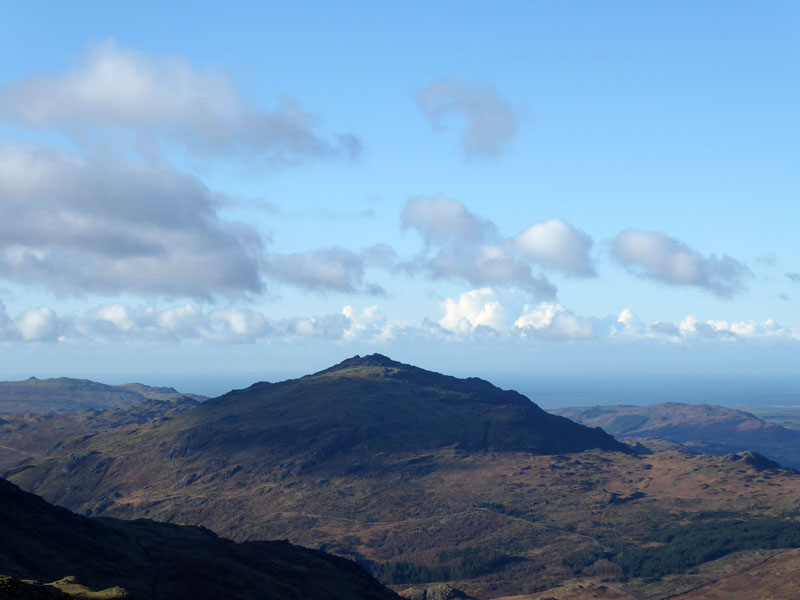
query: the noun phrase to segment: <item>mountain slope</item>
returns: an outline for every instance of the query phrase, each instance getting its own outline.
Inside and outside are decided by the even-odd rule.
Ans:
[[[662,438],[682,444],[693,451],[715,455],[722,455],[743,451],[755,451],[785,466],[800,469],[800,432],[765,421],[746,411],[706,404],[692,405],[677,403],[666,403],[647,406],[605,406],[568,408],[551,411],[588,426],[601,427],[610,434],[622,438]]]
[[[636,460],[629,448],[598,429],[587,428],[545,412],[517,392],[503,391],[482,380],[449,377],[375,356],[351,359],[323,372],[280,383],[260,383],[205,402],[182,413],[64,443],[44,457],[8,469],[8,477],[26,489],[83,514],[129,518],[146,517],[172,522],[201,524],[236,540],[285,538],[363,560],[388,582],[472,578],[510,569],[533,569],[525,556],[545,544],[567,544],[573,533],[556,531],[531,516],[534,504],[542,510],[553,488],[540,484],[539,475],[552,477],[548,465],[526,478],[518,494],[507,480],[540,457],[559,475],[562,454],[589,450]],[[610,497],[599,481],[579,485],[584,494],[596,487],[597,501],[606,507]],[[412,563],[433,564],[438,571],[407,571],[393,564]],[[512,518],[495,509],[510,502]],[[612,460],[592,457],[587,464]]]
[[[83,513],[115,504],[110,491],[155,488],[165,483],[174,491],[184,484],[181,475],[194,481],[209,475],[221,480],[245,470],[251,478],[276,474],[335,474],[353,470],[376,473],[392,469],[389,457],[450,449],[458,453],[523,452],[538,454],[577,452],[592,448],[630,453],[630,449],[599,429],[591,429],[546,412],[516,392],[502,390],[481,379],[458,379],[399,363],[378,355],[354,358],[316,374],[275,384],[258,383],[246,389],[234,391],[184,412],[133,428],[121,428],[63,444],[45,459],[28,463],[10,473],[27,488]]]
[[[206,529],[171,525],[144,520],[131,522],[114,519],[88,519],[51,505],[5,481],[0,482],[0,574],[47,582],[70,576],[91,589],[123,587],[131,599],[168,600],[295,598],[388,600],[397,596],[381,586],[354,563],[316,551],[294,546],[284,542],[253,542],[238,544],[218,537]]]

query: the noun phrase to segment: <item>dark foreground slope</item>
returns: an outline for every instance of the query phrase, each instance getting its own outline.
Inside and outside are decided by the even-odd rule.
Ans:
[[[800,431],[793,430],[765,421],[746,411],[706,404],[692,405],[677,403],[667,403],[647,406],[604,406],[565,408],[554,412],[588,426],[601,427],[612,435],[622,438],[657,438],[670,440],[683,445],[690,451],[720,456],[743,451],[755,451],[784,466],[800,469]]]
[[[124,588],[128,598],[154,600],[245,599],[392,599],[396,595],[381,586],[353,562],[283,542],[250,542],[238,544],[218,537],[204,528],[172,525],[145,520],[125,521],[109,518],[89,519],[52,505],[0,479],[0,574],[45,582],[71,577],[91,589]],[[105,598],[122,595],[122,590],[107,590]]]

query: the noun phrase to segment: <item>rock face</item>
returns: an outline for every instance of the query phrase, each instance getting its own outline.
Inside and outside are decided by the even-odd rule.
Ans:
[[[398,596],[379,584],[353,562],[282,542],[253,542],[238,544],[219,537],[204,528],[171,525],[145,520],[132,522],[114,519],[89,519],[52,505],[0,479],[0,570],[6,577],[0,579],[0,597],[21,598],[61,598],[66,596],[53,587],[29,584],[19,580],[57,581],[56,587],[66,590],[104,589],[103,598],[126,597],[132,600],[188,600],[234,598],[242,600],[268,598],[305,599],[361,599],[390,600]]]

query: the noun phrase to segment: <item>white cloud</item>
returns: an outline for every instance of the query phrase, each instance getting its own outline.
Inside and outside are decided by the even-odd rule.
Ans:
[[[364,340],[374,343],[383,343],[395,338],[397,330],[403,329],[405,325],[398,322],[391,322],[379,310],[377,305],[366,307],[361,310],[348,305],[343,308],[342,314],[347,320],[350,326],[343,332],[343,338],[348,341],[355,340]]]
[[[58,328],[57,318],[53,310],[48,307],[38,307],[40,308],[25,310],[14,322],[14,326],[19,333],[20,338],[24,341],[48,341],[56,339]]]
[[[465,155],[473,157],[493,157],[504,151],[517,132],[518,127],[516,115],[510,106],[500,98],[496,91],[490,86],[481,87],[476,85],[451,79],[442,79],[434,82],[418,96],[421,108],[435,130],[441,130],[446,117],[453,114],[459,115],[466,119],[466,127],[463,132],[461,142]]]
[[[242,96],[224,74],[208,70],[199,72],[183,59],[158,57],[122,49],[113,40],[93,47],[83,64],[63,73],[44,74],[4,85],[0,90],[0,118],[31,127],[63,130],[80,142],[100,135],[133,136],[137,142],[174,141],[197,154],[222,154],[239,153],[266,163],[283,164],[324,156],[351,156],[358,153],[361,144],[352,134],[344,134],[328,140],[316,132],[316,118],[289,98],[275,111],[264,111]]]
[[[649,232],[636,229],[628,229],[621,232],[611,244],[612,255],[621,264],[640,276],[675,285],[685,285],[703,288],[721,297],[727,298],[744,289],[743,280],[751,273],[746,266],[729,256],[703,256],[688,247],[682,242],[659,232]]]
[[[592,239],[586,234],[577,230],[563,220],[556,218],[552,218],[540,223],[535,223],[516,236],[514,240],[520,252],[535,261],[547,266],[572,274],[582,276],[592,276],[596,274],[590,259],[590,252],[593,245]]]
[[[470,333],[481,327],[487,327],[499,332],[506,329],[508,318],[494,292],[491,288],[481,288],[460,294],[458,299],[446,299],[443,304],[445,314],[439,322],[440,326],[446,330],[459,333]]]
[[[721,319],[701,319],[693,315],[688,315],[677,323],[661,321],[645,324],[629,309],[624,309],[613,326],[608,329],[608,338],[615,339],[642,340],[647,339],[660,340],[673,343],[686,343],[694,341],[711,340],[732,342],[738,340],[800,340],[800,328],[780,326],[773,318],[762,321],[732,321]]]
[[[777,338],[800,339],[800,330],[782,327],[773,319],[768,319],[764,321],[734,321],[710,319],[703,321],[690,314],[677,325],[681,335],[685,338],[697,337],[728,340],[743,339],[756,339]]]
[[[554,341],[587,340],[595,339],[594,327],[591,320],[579,317],[572,312],[557,304],[542,302],[538,306],[532,307],[526,305],[521,316],[515,321],[514,325],[525,336]]]
[[[544,277],[533,273],[533,266],[557,270],[575,276],[594,276],[590,255],[592,243],[590,238],[559,219],[553,219],[532,225],[515,237],[501,239],[494,224],[472,213],[459,201],[438,196],[428,197],[419,196],[408,201],[402,216],[402,226],[416,230],[425,242],[424,253],[404,266],[411,272],[423,271],[438,279],[462,279],[475,286],[513,285],[544,299],[554,298],[556,292],[555,287]]]
[[[205,308],[191,302],[160,309],[146,305],[136,307],[120,303],[98,306],[81,315],[58,315],[49,307],[28,308],[11,317],[0,301],[0,342],[97,343],[142,343],[155,342],[227,344],[250,344],[259,342],[311,340],[381,345],[391,340],[425,342],[444,339],[463,341],[487,336],[505,339],[509,343],[553,343],[592,339],[597,343],[640,343],[647,340],[686,344],[701,343],[760,341],[800,341],[800,327],[784,327],[772,319],[757,321],[702,320],[690,314],[677,324],[666,322],[644,323],[628,308],[616,316],[599,318],[580,316],[560,305],[548,302],[521,307],[521,295],[508,291],[480,288],[463,293],[442,303],[443,314],[437,323],[428,318],[416,323],[388,317],[375,305],[360,308],[348,305],[337,314],[272,318],[263,312],[248,307],[232,306],[223,309]]]

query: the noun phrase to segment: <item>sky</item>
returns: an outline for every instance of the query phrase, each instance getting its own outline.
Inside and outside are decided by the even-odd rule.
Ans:
[[[481,377],[536,393],[565,381],[671,381],[786,382],[781,393],[800,399],[800,250],[797,239],[800,141],[800,6],[795,2],[411,2],[57,3],[0,1],[0,249],[0,379],[70,375],[111,382],[136,380],[206,393],[313,372],[356,354],[380,353],[433,370]]]

